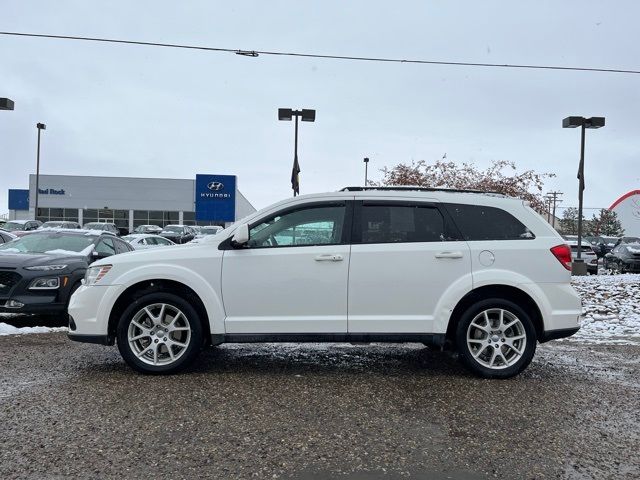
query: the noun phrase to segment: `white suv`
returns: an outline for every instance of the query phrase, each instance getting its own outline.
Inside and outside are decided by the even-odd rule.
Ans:
[[[416,342],[456,348],[465,365],[480,376],[503,379],[520,373],[532,360],[537,343],[568,336],[580,329],[581,301],[570,284],[571,250],[557,233],[523,201],[491,193],[415,188],[371,188],[351,187],[338,192],[290,198],[258,212],[198,244],[128,253],[95,262],[69,304],[70,339],[112,345],[116,339],[122,356],[131,367],[145,373],[174,373],[193,362],[204,345],[217,345],[227,342]]]

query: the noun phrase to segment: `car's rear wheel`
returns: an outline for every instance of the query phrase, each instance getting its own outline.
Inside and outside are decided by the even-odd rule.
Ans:
[[[122,315],[117,328],[118,347],[123,358],[131,367],[142,373],[163,374],[175,373],[185,368],[195,360],[203,343],[202,328],[199,316],[190,304],[180,297],[169,293],[160,292],[146,295],[135,301]]]
[[[535,353],[537,338],[535,328],[531,319],[525,311],[515,303],[503,299],[495,298],[481,301],[473,305],[463,313],[457,326],[456,335],[456,342],[461,359],[467,368],[479,375],[486,378],[507,378],[517,375],[526,368],[531,361]]]

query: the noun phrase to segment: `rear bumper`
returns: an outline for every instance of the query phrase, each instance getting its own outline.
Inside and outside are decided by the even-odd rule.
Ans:
[[[568,337],[573,335],[578,331],[580,327],[575,327],[573,328],[568,328],[553,330],[548,330],[543,332],[539,339],[540,343],[544,343],[549,341]]]

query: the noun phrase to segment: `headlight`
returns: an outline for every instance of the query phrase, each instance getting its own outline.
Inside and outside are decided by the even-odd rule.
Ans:
[[[89,267],[86,272],[84,280],[84,285],[92,285],[98,282],[109,272],[112,267],[111,265],[104,265],[100,266]]]
[[[60,285],[60,279],[57,277],[46,277],[44,278],[40,278],[34,279],[31,283],[29,287],[30,290],[47,290],[58,289]]]
[[[24,266],[25,270],[36,271],[54,271],[66,269],[67,265],[39,265],[37,266],[33,266],[25,267]]]

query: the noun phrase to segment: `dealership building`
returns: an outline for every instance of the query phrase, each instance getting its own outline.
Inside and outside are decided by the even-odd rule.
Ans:
[[[256,210],[238,189],[236,176],[228,175],[199,174],[193,179],[175,179],[50,175],[39,175],[38,211],[36,216],[35,207],[36,175],[29,175],[29,189],[9,189],[9,220],[36,218],[41,221],[58,220],[70,220],[82,224],[98,221],[115,223],[118,227],[132,230],[139,225],[152,224],[163,227],[168,224],[205,225],[217,225],[226,226]]]

